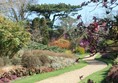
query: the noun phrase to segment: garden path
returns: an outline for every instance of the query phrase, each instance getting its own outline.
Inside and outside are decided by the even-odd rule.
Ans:
[[[96,54],[95,56],[89,57],[88,56],[83,59],[88,63],[88,65],[80,69],[72,71],[59,75],[60,76],[51,77],[47,79],[37,82],[35,83],[77,83],[82,80],[79,78],[83,77],[81,78],[83,79],[88,76],[95,72],[96,72],[105,68],[106,66],[107,68],[107,64],[103,62],[96,60],[95,61],[95,57],[98,55]]]

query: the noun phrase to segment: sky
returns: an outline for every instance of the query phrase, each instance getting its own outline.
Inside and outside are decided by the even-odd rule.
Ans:
[[[92,21],[92,17],[95,16],[99,18],[110,17],[114,16],[113,15],[113,12],[115,15],[118,9],[118,7],[114,9],[112,13],[111,13],[106,16],[106,9],[102,7],[102,4],[97,7],[94,11],[92,11],[96,6],[96,4],[95,3],[91,3],[87,6],[83,7],[83,9],[77,12],[79,13],[77,14],[81,14],[83,22],[87,25],[91,23]],[[49,4],[53,4],[64,3],[74,5],[80,5],[82,2],[87,1],[89,0],[38,0],[39,4],[45,4],[43,3]],[[75,17],[76,19],[76,16]]]

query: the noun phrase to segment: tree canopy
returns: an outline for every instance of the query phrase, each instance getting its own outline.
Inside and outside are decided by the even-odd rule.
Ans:
[[[39,14],[40,15],[44,16],[45,18],[46,19],[50,21],[51,20],[50,17],[53,13],[53,18],[51,22],[52,22],[52,26],[55,20],[55,18],[60,16],[63,17],[67,17],[69,13],[73,11],[77,8],[81,8],[80,7],[78,4],[77,6],[63,3],[58,3],[60,4],[42,4],[34,5],[30,5],[28,8],[30,12],[35,12]]]
[[[16,54],[14,53],[16,53],[23,47],[27,44],[30,39],[30,33],[26,31],[25,30],[21,24],[15,23],[1,16],[0,17],[0,57],[3,56],[7,56],[11,58]]]

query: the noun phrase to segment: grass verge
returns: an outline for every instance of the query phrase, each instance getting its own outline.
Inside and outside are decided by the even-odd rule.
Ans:
[[[100,56],[99,54],[96,58],[96,60],[102,61],[106,63],[108,66],[102,70],[101,70],[90,75],[84,79],[80,82],[78,83],[87,83],[88,78],[89,79],[94,80],[95,83],[106,83],[105,80],[106,77],[108,72],[112,65],[113,61],[114,60],[100,58]]]
[[[86,56],[91,54],[89,53],[81,54],[77,53],[75,54],[78,58],[82,59]]]
[[[84,61],[79,62],[78,64],[67,67],[63,69],[57,70],[52,72],[39,74],[27,77],[23,77],[23,78],[12,81],[11,83],[34,83],[41,80],[51,77],[57,76],[66,72],[72,71],[76,69],[79,69],[87,65],[88,64]]]

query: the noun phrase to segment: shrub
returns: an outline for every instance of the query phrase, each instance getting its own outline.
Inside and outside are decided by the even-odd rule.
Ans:
[[[41,54],[36,50],[32,51],[29,51],[25,52],[23,56],[22,55],[22,60],[21,61],[23,66],[28,68],[31,67],[38,67],[39,68],[41,66],[47,64],[45,63],[50,63],[51,61],[46,55],[42,54]]]
[[[4,66],[4,62],[3,58],[0,58],[0,67]]]
[[[78,52],[82,54],[86,53],[85,52],[85,48],[84,48],[80,46],[78,47],[76,47],[76,52]]]
[[[54,69],[52,68],[47,67],[43,66],[41,68],[40,66],[40,71],[41,73],[54,71]]]
[[[70,48],[71,43],[70,42],[69,40],[63,39],[61,39],[63,38],[59,39],[50,43],[50,46],[57,46],[61,48],[66,48],[66,49]]]
[[[31,54],[30,52],[36,53],[34,54],[37,55],[43,55],[52,56],[63,57],[70,58],[74,58],[76,57],[72,54],[60,53],[56,53],[52,51],[46,50],[33,50],[28,53]]]
[[[52,61],[45,55],[39,55],[39,57],[38,55],[39,59],[43,64],[43,65],[47,63],[50,63]]]
[[[30,42],[28,45],[28,49],[35,50],[36,49],[43,50],[47,50],[57,52],[64,52],[66,50],[61,48],[60,48],[56,46],[51,46],[45,45],[38,43],[34,42]]]
[[[13,59],[12,57],[11,63],[14,65],[20,65],[21,63],[21,58],[15,57]]]
[[[110,58],[111,54],[109,53],[102,53],[102,54],[101,58],[110,59],[111,57]]]
[[[5,83],[10,83],[10,80],[7,78],[1,78],[1,80]]]
[[[116,65],[112,67],[109,72],[106,79],[107,83],[118,83],[118,65]]]
[[[7,57],[1,57],[0,60],[0,65],[1,67],[4,66],[12,64],[11,63],[9,58]]]
[[[7,65],[11,65],[11,62],[9,58],[5,56],[3,58],[2,56],[4,63],[5,67]]]
[[[68,54],[72,54],[72,51],[70,50],[66,50],[65,53]]]
[[[42,38],[43,38],[40,33],[39,29],[34,29],[36,30],[32,30],[31,40],[36,42],[41,43],[42,42]]]
[[[9,56],[7,57],[12,58],[15,54],[16,53],[23,47],[25,46],[30,39],[30,35],[28,31],[27,33],[24,28],[19,24],[11,21],[1,16],[0,17],[0,39],[1,37],[0,42],[0,56]]]
[[[113,60],[117,58],[118,54],[114,52],[115,53],[102,53],[102,58],[112,59]]]
[[[0,78],[0,83],[5,83],[1,80]]]
[[[23,67],[29,68],[30,67],[39,67],[43,64],[42,63],[37,56],[29,55],[25,55],[27,56],[23,55],[22,58],[21,62]]]
[[[118,65],[118,57],[114,60],[114,64],[117,65]]]

